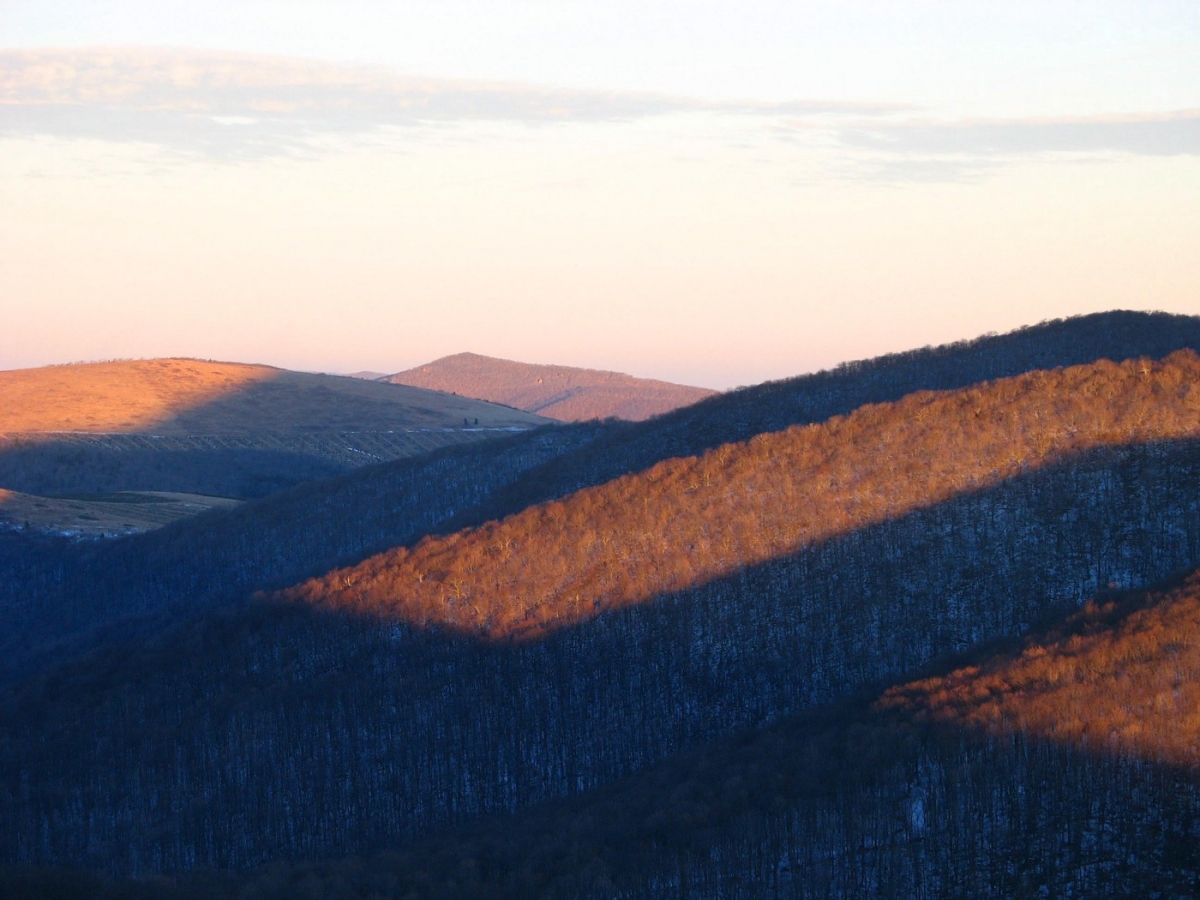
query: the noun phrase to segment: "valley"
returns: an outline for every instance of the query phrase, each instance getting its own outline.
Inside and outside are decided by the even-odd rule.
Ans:
[[[0,427],[23,435],[0,454],[0,516],[44,515],[0,534],[0,893],[15,897],[680,897],[1185,896],[1200,877],[1200,783],[1195,710],[1200,528],[1200,317],[1117,312],[1062,320],[700,398],[653,415],[566,423],[412,387],[182,360],[106,370],[72,407],[58,372],[40,396],[31,374],[0,383],[20,407]],[[143,508],[144,524],[100,541],[53,534],[66,520],[112,522]],[[169,492],[237,475],[244,487],[220,503]],[[497,376],[497,390],[544,389],[547,371],[535,366]],[[209,457],[177,466],[218,434]],[[337,456],[336,447],[375,455],[367,462]],[[211,504],[171,518],[160,507]]]

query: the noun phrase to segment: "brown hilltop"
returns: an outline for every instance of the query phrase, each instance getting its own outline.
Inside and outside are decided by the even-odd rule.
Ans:
[[[530,637],[723,576],[816,543],[1000,481],[1080,452],[1106,446],[1200,436],[1200,359],[1193,351],[1179,351],[1163,361],[1101,362],[1052,371],[1037,371],[956,391],[916,393],[894,403],[870,405],[818,425],[796,427],[717,448],[701,456],[667,460],[647,470],[528,509],[497,522],[387,552],[291,589],[285,597],[500,638]]]
[[[447,392],[503,404],[561,421],[582,421],[612,417],[634,421],[640,421],[701,400],[716,393],[712,390],[635,377],[621,373],[564,366],[529,364],[469,353],[460,353],[381,379],[387,382]]]
[[[0,433],[66,432],[242,435],[267,432],[281,434],[390,430],[408,428],[462,428],[465,420],[482,428],[531,427],[546,424],[545,418],[493,404],[404,386],[377,383],[346,377],[295,372],[266,366],[184,359],[157,359],[76,364],[0,372]]]

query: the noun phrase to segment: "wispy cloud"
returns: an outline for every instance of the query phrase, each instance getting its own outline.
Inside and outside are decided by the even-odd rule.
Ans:
[[[117,48],[62,50],[0,50],[0,136],[49,136],[143,142],[211,156],[253,156],[297,152],[321,138],[440,123],[511,122],[531,125],[562,122],[620,122],[684,113],[708,112],[758,116],[868,116],[897,111],[898,107],[882,104],[717,102],[655,94],[562,89],[518,84],[406,77],[385,69],[254,55],[165,49]]]
[[[975,156],[1025,155],[1039,153],[1082,153],[1113,152],[1143,155],[1200,154],[1200,109],[1154,114],[1084,117],[974,120],[943,122],[913,121],[872,124],[840,131],[843,142],[855,146],[894,153],[939,154],[969,154]]]
[[[835,138],[846,154],[855,179],[893,181],[970,181],[1011,163],[1032,158],[1102,159],[1117,156],[1153,156],[1200,155],[1200,108],[1170,112],[1083,117],[1008,119],[973,119],[942,121],[899,119],[837,124]]]

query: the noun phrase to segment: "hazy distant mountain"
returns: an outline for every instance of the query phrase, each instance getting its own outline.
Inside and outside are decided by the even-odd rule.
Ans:
[[[387,373],[364,370],[351,373],[347,373],[346,377],[350,377],[374,381],[387,378]]]
[[[680,385],[607,371],[552,365],[529,364],[468,353],[461,353],[383,378],[388,382],[459,394],[503,404],[562,421],[580,421],[609,418],[639,421],[698,401],[717,392],[708,389]]]

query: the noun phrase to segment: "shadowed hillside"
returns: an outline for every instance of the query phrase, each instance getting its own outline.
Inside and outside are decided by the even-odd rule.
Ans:
[[[385,554],[292,590],[290,598],[498,638],[529,637],[672,591],[698,585],[822,541],[1095,448],[1200,436],[1200,357],[1181,350],[1163,361],[1106,362],[1014,377],[955,392],[914,394],[896,403],[867,406],[826,423],[759,436],[745,443],[726,445],[697,458],[678,459],[480,527]]]
[[[505,407],[398,385],[385,385],[346,377],[296,373],[269,367],[179,359],[82,364],[0,372],[0,486],[33,494],[96,493],[136,490],[172,491],[244,498],[257,497],[304,481],[325,478],[365,465],[424,453],[445,446],[484,440],[506,432],[549,424],[549,420]]]
[[[65,432],[125,433],[136,432],[167,436],[281,434],[462,428],[465,420],[484,428],[529,427],[546,424],[543,418],[487,403],[352,378],[294,372],[266,366],[210,362],[187,359],[154,360],[77,364],[0,372],[0,433]]]
[[[501,586],[496,629],[532,623],[542,637],[514,643],[480,641],[461,632],[490,634],[487,602],[473,587],[513,575],[500,540],[514,520],[423,544],[365,573],[361,588],[344,572],[160,635],[72,662],[6,693],[0,708],[0,801],[4,858],[14,862],[97,865],[127,871],[250,866],[274,857],[323,856],[394,845],[473,818],[589,790],[703,743],[888,683],[987,639],[1016,635],[1049,613],[1070,609],[1105,584],[1142,585],[1200,561],[1200,456],[1194,436],[1200,424],[1196,355],[1182,352],[1163,362],[1100,363],[870,408],[825,425],[783,432],[645,473],[636,492],[623,480],[536,511],[514,543],[531,572]],[[573,504],[593,504],[607,489],[617,498],[594,541],[571,529]],[[558,561],[572,542],[596,564],[572,581],[559,580]],[[721,564],[687,573],[679,560]],[[405,568],[415,558],[443,568]],[[648,600],[619,608],[621,597]]]
[[[563,366],[529,364],[468,353],[459,353],[379,380],[457,394],[503,404],[562,421],[581,421],[610,418],[640,421],[698,401],[714,394],[712,390],[635,377],[620,373]]]
[[[246,874],[194,873],[176,881],[116,882],[80,873],[0,868],[0,884],[15,898],[90,895],[165,898],[420,897],[436,898],[613,897],[657,898],[864,897],[1061,896],[1113,897],[1188,896],[1200,875],[1200,841],[1193,825],[1200,787],[1194,744],[1200,736],[1190,707],[1183,722],[1124,741],[1110,726],[1133,709],[1159,718],[1198,677],[1200,576],[1173,590],[1092,603],[1065,623],[1026,638],[1018,651],[977,649],[975,665],[891,688],[873,705],[867,699],[838,703],[681,753],[632,776],[573,797],[475,823],[372,856],[317,863],[280,861]],[[1048,701],[1071,726],[1061,734],[1045,728],[1049,717],[1015,718],[1010,713],[1042,705]],[[1140,673],[1129,680],[1116,661],[1132,662]],[[1042,668],[1030,679],[1029,664]]]
[[[915,391],[960,389],[986,380],[1014,376],[1028,371],[1083,364],[1102,359],[1117,361],[1142,357],[1161,358],[1180,348],[1200,349],[1200,316],[1115,311],[1047,322],[1003,334],[849,363],[830,370],[727,392],[645,422],[617,426],[587,448],[534,470],[497,495],[483,512],[487,518],[501,518],[534,504],[650,467],[668,458],[698,455],[722,444],[746,440],[758,434],[817,422],[848,413],[865,404],[895,401]],[[478,524],[479,519],[466,519],[460,525]]]
[[[177,520],[190,517],[215,508],[229,508],[237,505],[237,501],[200,495],[156,492],[128,492],[111,494],[46,497],[24,494],[0,489],[0,530],[29,530],[72,537],[104,537],[134,534],[158,528]]]
[[[751,898],[776,895],[811,897],[1085,896],[1089,897],[1188,896],[1200,877],[1200,839],[1193,813],[1200,800],[1200,725],[1193,696],[1200,669],[1200,576],[1174,590],[1094,603],[1056,629],[1029,637],[1019,653],[1003,652],[939,677],[894,687],[871,709],[860,703],[840,704],[674,757],[660,766],[571,800],[543,806],[374,857],[315,866],[279,864],[242,878],[184,881],[202,897],[239,886],[262,898],[283,898],[303,886],[318,897],[341,898],[367,891],[438,898],[526,897]]]
[[[0,612],[6,627],[0,631],[0,683],[11,680],[39,662],[60,659],[65,649],[106,625],[109,637],[127,636],[134,627],[129,618],[156,611],[161,615],[195,614],[217,602],[239,598],[249,591],[286,585],[389,547],[410,543],[439,528],[447,520],[479,505],[498,488],[557,454],[569,452],[596,438],[597,425],[551,427],[365,468],[328,480],[298,486],[233,510],[174,523],[158,532],[107,542],[74,543],[40,536],[35,529],[0,533]],[[45,501],[49,505],[80,505],[75,501]],[[158,627],[150,622],[138,622],[139,629]]]

